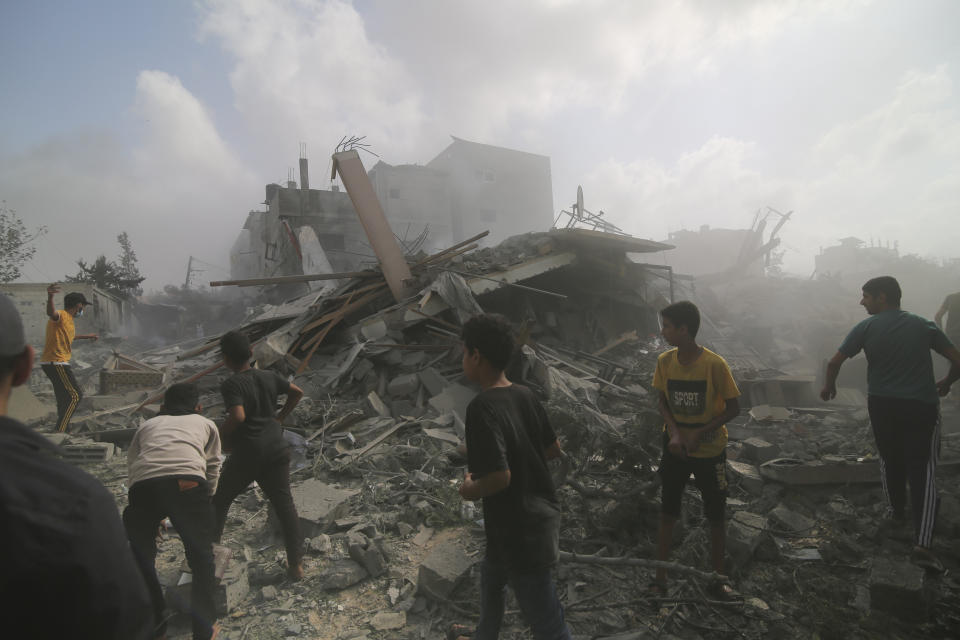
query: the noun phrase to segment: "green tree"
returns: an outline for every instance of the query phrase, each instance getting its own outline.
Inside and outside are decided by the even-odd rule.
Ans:
[[[136,256],[132,248],[128,235],[124,231],[117,239],[121,246],[121,253],[118,262],[110,261],[102,254],[89,264],[81,259],[77,261],[79,270],[75,276],[65,276],[66,282],[89,283],[101,289],[123,296],[137,295],[143,291],[139,285],[146,279],[139,273]]]
[[[131,281],[136,280],[137,284],[131,288],[130,293],[137,295],[142,294],[142,289],[138,284],[144,280],[139,271],[138,260],[136,254],[132,247],[133,246],[126,231],[117,236],[117,240],[121,248],[121,252],[117,265],[119,268],[121,277],[126,280]]]
[[[34,241],[46,232],[46,227],[40,226],[30,233],[14,209],[8,208],[5,201],[0,201],[0,282],[11,282],[21,276],[20,268],[34,256],[36,249],[33,245]]]

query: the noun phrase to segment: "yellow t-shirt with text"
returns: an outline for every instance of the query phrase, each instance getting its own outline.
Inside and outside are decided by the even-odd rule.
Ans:
[[[75,337],[75,329],[74,318],[64,310],[59,310],[59,320],[48,319],[43,353],[40,362],[69,362],[72,354],[72,343]]]
[[[658,359],[653,382],[653,386],[665,394],[671,411],[679,427],[695,427],[702,426],[724,412],[726,400],[739,397],[740,393],[726,362],[722,357],[705,348],[694,362],[684,365],[679,362],[677,356],[678,350],[675,348],[661,354]],[[689,455],[693,457],[712,457],[720,455],[728,441],[728,433],[725,424],[705,436],[697,450]]]

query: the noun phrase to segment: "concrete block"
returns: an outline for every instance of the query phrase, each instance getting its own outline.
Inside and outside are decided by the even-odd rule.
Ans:
[[[412,373],[396,376],[389,381],[387,389],[388,393],[391,397],[397,398],[411,395],[419,388],[420,382],[417,373]]]
[[[743,565],[749,562],[763,539],[764,533],[767,526],[767,519],[763,516],[744,511],[740,511],[735,514],[728,523],[727,528],[726,544],[727,550],[730,555],[738,565]]]
[[[752,437],[743,441],[743,457],[752,462],[760,464],[776,458],[780,455],[780,450],[778,446],[770,443],[760,438]]]
[[[391,414],[389,409],[380,398],[376,391],[371,391],[366,398],[367,414],[373,417],[379,416],[382,417],[390,417]]]
[[[418,591],[424,592],[424,595],[445,598],[452,592],[458,581],[464,577],[476,560],[468,555],[463,547],[455,540],[447,540],[436,545],[428,553],[419,568]]]
[[[430,367],[417,373],[421,382],[431,397],[440,394],[449,383],[434,367]]]
[[[782,528],[791,533],[811,533],[817,521],[793,511],[781,503],[768,513],[769,519]]]
[[[354,532],[349,535],[348,540],[348,553],[353,560],[362,566],[373,577],[378,577],[386,572],[387,564],[386,559],[378,547],[372,541],[362,534],[358,532]]]
[[[225,616],[238,606],[246,597],[249,593],[250,588],[248,579],[247,566],[244,562],[231,561],[218,581],[215,593],[215,603],[217,616]],[[166,598],[168,605],[173,609],[186,613],[190,612],[190,604],[192,577],[191,573],[183,573],[176,585],[168,588],[166,592]]]
[[[434,396],[429,399],[429,404],[441,414],[446,413],[451,411],[461,419],[459,420],[465,421],[467,404],[477,395],[475,391],[462,385],[454,383],[447,385],[445,389],[439,394]]]
[[[907,562],[897,561],[885,558],[874,558],[869,578],[871,609],[895,616],[913,622],[922,622],[928,620],[932,606],[932,596],[925,589],[925,573],[923,569]]]
[[[351,559],[340,559],[332,562],[326,566],[320,577],[320,583],[322,588],[326,590],[341,590],[356,584],[366,578],[368,574],[366,570],[359,564]]]
[[[102,442],[104,443],[97,443],[66,445],[61,448],[61,455],[63,459],[74,464],[105,461],[111,459],[115,452],[116,446],[112,443]]]
[[[123,407],[129,404],[124,395],[92,395],[87,397],[89,400],[91,410],[96,412],[109,410]]]
[[[348,507],[347,501],[360,492],[358,490],[340,489],[326,484],[314,478],[312,478],[291,487],[292,496],[299,516],[303,535],[312,538],[321,534],[332,527],[335,520],[346,515]],[[275,531],[280,532],[279,523],[271,507],[269,519]]]
[[[731,478],[732,484],[738,484],[745,490],[754,495],[761,495],[763,490],[763,480],[757,468],[753,465],[736,461],[728,460],[728,466],[731,473]]]
[[[403,628],[406,624],[406,616],[405,612],[399,612],[381,611],[374,615],[370,623],[373,628],[378,631],[395,630]]]
[[[261,592],[261,601],[267,602],[276,599],[278,595],[278,591],[276,587],[271,585],[262,587]]]
[[[321,534],[316,536],[306,539],[305,544],[306,549],[310,552],[327,555],[334,551],[330,537],[326,534]]]

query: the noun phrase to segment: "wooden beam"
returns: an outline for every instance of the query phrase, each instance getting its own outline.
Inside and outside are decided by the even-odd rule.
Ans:
[[[378,260],[391,292],[397,302],[402,302],[408,295],[407,284],[412,278],[410,268],[387,220],[370,179],[356,150],[336,152],[333,156],[333,173],[339,174]]]
[[[290,284],[303,283],[315,281],[340,279],[359,278],[380,275],[377,271],[366,271],[303,275],[281,276],[266,278],[243,279],[239,280],[215,281],[210,282],[209,286],[213,287],[220,286],[256,286],[278,284]]]
[[[490,234],[489,229],[483,232],[454,245],[446,249],[425,258],[419,262],[414,264],[413,267],[416,267],[424,265],[444,256],[449,253],[471,244],[472,244]]]

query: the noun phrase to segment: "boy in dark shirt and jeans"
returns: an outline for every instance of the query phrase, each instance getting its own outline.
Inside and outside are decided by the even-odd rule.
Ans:
[[[542,406],[528,388],[509,382],[504,373],[514,349],[514,340],[509,323],[500,316],[480,315],[469,320],[463,327],[463,369],[468,379],[480,385],[483,391],[468,404],[466,419],[466,436],[468,472],[458,491],[463,498],[471,501],[482,499],[487,548],[481,576],[481,616],[473,640],[497,639],[502,621],[506,584],[511,584],[524,617],[538,640],[565,640],[571,638],[555,588],[551,570],[557,564],[560,511],[546,460],[562,455],[558,441]]]
[[[221,391],[228,416],[220,428],[223,445],[231,454],[223,466],[218,489],[213,499],[216,516],[216,541],[220,542],[230,504],[252,482],[256,480],[277,513],[284,535],[288,564],[288,576],[296,581],[303,577],[302,557],[303,553],[299,519],[292,497],[289,481],[289,446],[283,437],[281,423],[293,410],[303,395],[303,390],[275,372],[251,368],[252,353],[248,337],[233,330],[222,336],[220,344],[225,365],[235,373],[221,384]],[[287,399],[280,411],[275,410],[278,395],[286,395]]]

